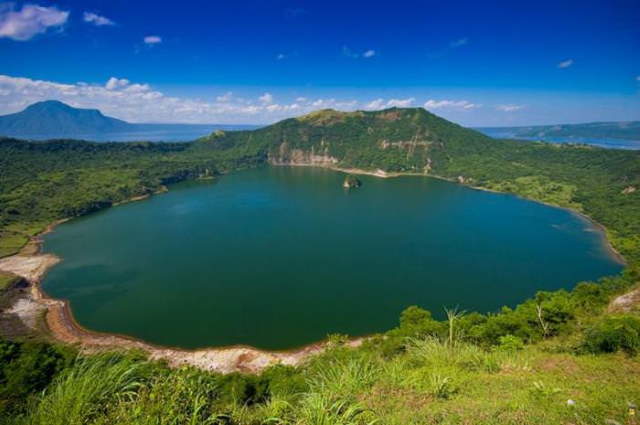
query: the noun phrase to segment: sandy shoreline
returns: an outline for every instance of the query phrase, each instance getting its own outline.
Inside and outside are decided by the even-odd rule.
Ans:
[[[96,332],[86,329],[77,323],[72,314],[67,301],[51,298],[40,288],[40,283],[47,270],[59,262],[59,258],[51,254],[37,254],[29,256],[16,255],[0,259],[0,270],[10,272],[22,277],[30,283],[29,295],[25,298],[20,298],[12,308],[19,317],[29,326],[33,327],[32,323],[36,318],[28,315],[38,315],[45,311],[45,324],[52,337],[61,342],[79,346],[83,351],[88,352],[120,348],[141,350],[147,353],[152,360],[165,360],[171,367],[192,366],[205,370],[223,373],[238,372],[256,373],[273,364],[298,365],[310,356],[320,353],[326,349],[328,343],[324,341],[305,346],[301,348],[288,351],[266,351],[247,346],[237,346],[191,350],[156,346],[128,336]],[[348,347],[356,347],[362,343],[363,337],[347,342]]]
[[[189,350],[157,346],[128,336],[97,332],[86,329],[77,323],[67,301],[51,298],[41,289],[40,284],[48,269],[62,260],[54,255],[40,253],[41,235],[51,232],[59,224],[69,219],[63,219],[50,224],[42,233],[34,237],[30,243],[37,247],[37,252],[32,254],[20,254],[0,259],[0,271],[7,271],[22,277],[30,283],[30,290],[27,299],[23,298],[17,300],[30,305],[29,309],[12,306],[22,313],[17,315],[24,321],[36,321],[28,314],[35,315],[45,311],[44,320],[51,337],[61,342],[78,346],[85,352],[122,348],[143,350],[154,360],[163,360],[173,367],[189,365],[205,370],[223,373],[238,372],[256,373],[273,364],[298,365],[310,356],[320,353],[326,349],[328,342],[322,341],[288,351],[267,351],[248,346],[235,346]],[[345,173],[387,178],[405,176],[419,176],[436,178],[456,183],[456,180],[434,175],[419,173],[388,173],[381,170],[371,171],[314,164],[293,164],[284,166],[308,166],[328,169]],[[595,221],[588,216],[575,210],[530,199],[522,198],[552,207],[565,209],[586,220],[603,233],[603,240],[612,256],[625,265],[625,260],[609,241],[606,227]],[[347,345],[353,347],[361,345],[365,338],[356,338],[349,341]],[[463,184],[471,189],[503,193],[489,189]],[[134,201],[148,199],[147,195],[129,200]]]

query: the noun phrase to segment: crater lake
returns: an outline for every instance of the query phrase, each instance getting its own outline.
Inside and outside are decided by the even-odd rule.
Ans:
[[[507,195],[477,190],[433,178],[409,176],[385,179],[360,175],[361,188],[343,189],[344,173],[323,169],[303,167],[267,167],[228,174],[214,181],[189,182],[170,186],[170,192],[68,221],[44,237],[44,251],[58,255],[63,261],[48,272],[42,287],[53,298],[67,299],[77,323],[91,330],[123,334],[161,345],[191,348],[244,344],[266,349],[287,349],[318,341],[335,332],[355,336],[384,331],[396,326],[401,310],[417,304],[442,319],[444,306],[479,312],[497,311],[503,305],[513,306],[540,291],[572,287],[579,282],[617,273],[623,268],[609,250],[602,232],[589,221],[569,211]]]

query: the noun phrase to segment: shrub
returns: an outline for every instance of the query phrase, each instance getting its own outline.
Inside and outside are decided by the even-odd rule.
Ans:
[[[499,351],[513,352],[521,350],[524,348],[524,343],[521,338],[513,335],[507,335],[499,337],[499,344],[497,348]]]
[[[4,412],[18,409],[23,406],[29,397],[43,390],[61,370],[68,366],[75,354],[70,350],[42,343],[23,343],[0,340],[0,417]]]
[[[231,403],[241,406],[245,405],[250,406],[267,402],[270,398],[269,383],[267,379],[261,376],[247,375],[239,373],[233,373],[221,376],[219,379],[221,399],[224,403]]]
[[[417,338],[422,339],[430,337],[436,337],[445,335],[448,327],[446,323],[437,321],[432,317],[431,312],[416,306],[410,306],[401,313],[399,326],[386,333],[385,337],[377,341],[382,353],[386,357],[390,357],[400,353],[406,350],[408,340],[411,338]]]
[[[457,388],[453,384],[451,379],[452,378],[433,373],[430,377],[429,384],[430,382],[430,392],[433,397],[440,399],[449,399],[457,392]]]
[[[586,351],[593,353],[610,353],[622,350],[632,355],[636,354],[640,348],[640,319],[636,317],[627,315],[620,316],[612,316],[604,318],[591,327],[585,334],[582,346]]]

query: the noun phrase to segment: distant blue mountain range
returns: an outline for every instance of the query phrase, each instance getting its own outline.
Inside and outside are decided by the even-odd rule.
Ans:
[[[74,108],[62,102],[54,100],[34,103],[21,112],[0,116],[0,136],[4,136],[39,140],[57,138],[69,138],[99,141],[131,141],[135,140],[148,141],[188,141],[207,135],[216,130],[228,130],[251,129],[259,127],[250,125],[189,124],[136,124],[103,115],[99,110]]]
[[[623,122],[596,122],[577,124],[570,124],[550,125],[519,127],[492,127],[477,128],[475,129],[489,135],[499,135],[506,138],[537,138],[542,140],[553,138],[587,138],[618,139],[640,141],[640,121],[625,121]]]
[[[260,127],[256,125],[188,124],[136,124],[103,115],[99,110],[75,108],[57,100],[49,100],[32,104],[21,112],[0,116],[0,136],[39,140],[58,138],[68,138],[98,141],[190,141],[209,134],[217,130],[239,130],[254,129]],[[510,138],[528,140],[541,140],[559,143],[584,143],[613,148],[632,149],[640,149],[640,120],[626,122],[603,122],[578,124],[519,127],[487,127],[474,129],[495,138]]]

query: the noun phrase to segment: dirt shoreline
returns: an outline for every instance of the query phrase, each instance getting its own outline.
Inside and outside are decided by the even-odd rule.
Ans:
[[[33,309],[35,315],[45,309],[45,323],[50,335],[57,341],[78,346],[85,352],[91,352],[123,348],[141,350],[147,353],[150,359],[166,361],[171,367],[192,366],[205,370],[223,373],[239,372],[256,373],[273,364],[299,365],[309,357],[320,353],[327,348],[328,341],[321,341],[288,351],[268,351],[242,345],[191,350],[154,345],[132,337],[122,335],[92,331],[82,327],[75,319],[67,301],[49,297],[42,289],[40,284],[48,269],[62,260],[58,256],[40,253],[42,242],[41,236],[54,230],[56,226],[70,219],[62,219],[50,224],[43,232],[33,237],[29,243],[36,246],[36,253],[19,254],[0,259],[0,271],[10,272],[22,277],[30,283],[30,291],[27,299],[20,300],[36,303],[38,307]],[[275,166],[307,166],[328,169],[345,173],[386,178],[405,176],[417,176],[430,177],[456,183],[454,179],[422,173],[388,173],[381,170],[371,171],[316,164],[287,164],[277,165],[271,164]],[[612,256],[625,265],[625,258],[614,248],[609,239],[606,227],[581,212],[536,200],[522,198],[552,207],[565,209],[586,220],[603,233],[603,238],[608,249]],[[355,347],[360,346],[366,337],[350,339],[346,346]],[[461,183],[465,186],[477,190],[505,193],[489,189]],[[149,196],[134,197],[129,202],[148,199]]]
[[[165,360],[171,367],[192,366],[205,370],[223,373],[239,372],[256,373],[273,364],[298,365],[310,356],[321,353],[327,348],[328,342],[323,341],[288,351],[267,351],[248,346],[234,346],[193,350],[157,346],[128,336],[92,331],[84,328],[76,322],[67,301],[51,298],[40,288],[40,283],[49,268],[61,261],[57,256],[50,254],[37,254],[33,255],[16,255],[0,259],[0,270],[13,273],[26,279],[30,284],[30,290],[26,298],[20,298],[14,305],[21,301],[36,304],[31,307],[33,316],[45,311],[44,320],[50,335],[56,340],[67,344],[79,346],[83,352],[94,352],[119,348],[140,350],[146,352],[151,360]],[[362,337],[346,342],[349,347],[358,347],[363,341]],[[28,317],[20,317],[24,321],[29,322],[36,318]]]

